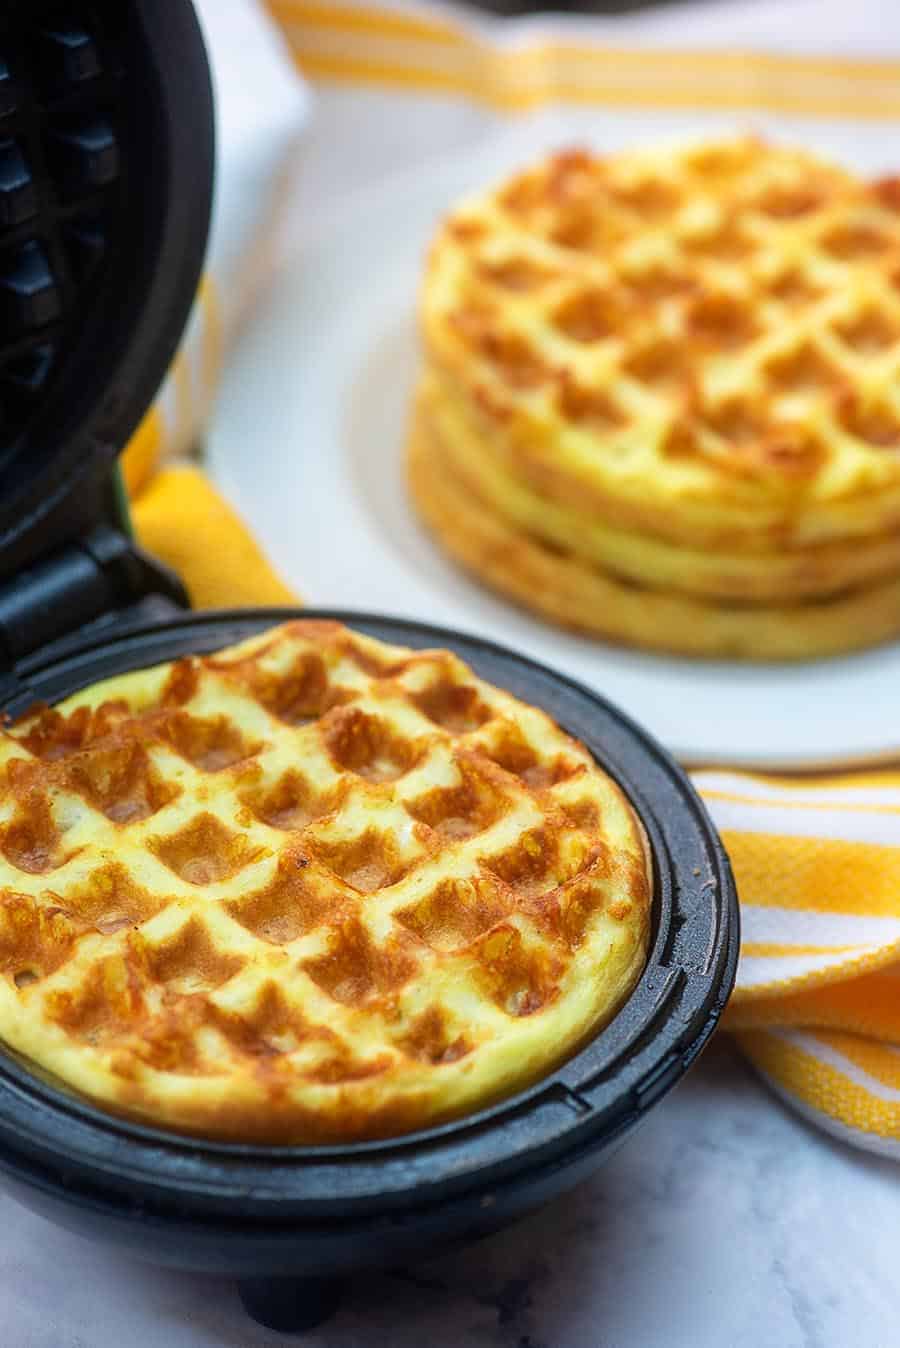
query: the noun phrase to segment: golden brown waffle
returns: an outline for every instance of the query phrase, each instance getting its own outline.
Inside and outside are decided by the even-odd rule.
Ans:
[[[650,892],[643,832],[621,792],[584,749],[539,712],[480,680],[453,654],[389,647],[331,622],[292,622],[225,651],[111,679],[8,727],[0,743],[0,1038],[45,1073],[117,1113],[204,1136],[263,1142],[336,1141],[397,1134],[470,1110],[538,1079],[611,1017],[640,975],[648,940]]]
[[[539,544],[583,569],[590,586],[610,578],[648,590],[766,607],[835,597],[873,587],[872,608],[900,567],[900,179],[867,184],[810,156],[748,139],[600,158],[578,150],[558,155],[461,205],[447,217],[431,249],[420,303],[426,357],[419,414],[442,453],[439,471],[528,547]],[[900,629],[899,612],[873,625],[885,636]],[[587,616],[588,629],[609,632],[611,623]],[[507,589],[524,588],[519,577],[509,575]],[[679,648],[677,631],[659,644]]]

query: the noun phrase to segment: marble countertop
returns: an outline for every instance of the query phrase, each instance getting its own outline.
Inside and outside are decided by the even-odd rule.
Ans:
[[[4,1198],[0,1228],[0,1342],[16,1348],[268,1348],[299,1341],[307,1348],[551,1348],[681,1348],[838,1348],[863,1341],[868,1348],[893,1348],[900,1340],[900,1167],[834,1143],[787,1112],[748,1070],[722,1035],[686,1080],[652,1112],[646,1123],[592,1179],[516,1227],[454,1255],[390,1275],[362,1277],[350,1287],[341,1312],[326,1326],[296,1341],[258,1328],[247,1319],[229,1281],[153,1269],[59,1230]]]

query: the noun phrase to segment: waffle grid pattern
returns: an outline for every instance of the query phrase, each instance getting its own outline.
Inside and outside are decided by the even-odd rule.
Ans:
[[[57,6],[31,0],[6,6],[0,21],[0,391],[5,440],[10,444],[47,402],[64,339],[67,314],[89,311],[91,298],[101,279],[110,231],[124,179],[120,145],[121,21],[110,4]]]
[[[560,156],[468,211],[464,205],[447,227],[457,246],[450,260],[461,301],[448,318],[497,396],[506,388],[537,391],[533,409],[563,424],[600,432],[625,455],[697,460],[739,477],[770,470],[789,477],[827,474],[822,490],[841,492],[860,455],[884,461],[883,472],[896,480],[897,464],[878,450],[900,448],[900,180],[886,180],[869,187],[794,152],[761,151],[754,142],[739,142],[666,157],[630,155],[604,162],[579,151]]]
[[[191,1131],[265,1141],[330,1140],[403,1131],[491,1098],[540,1075],[616,1008],[639,972],[645,949],[649,899],[639,828],[625,800],[586,752],[539,712],[482,683],[449,652],[412,653],[312,620],[288,625],[220,654],[122,677],[9,727],[3,739],[0,805],[0,1029],[5,1040],[58,1077],[115,1109]]]

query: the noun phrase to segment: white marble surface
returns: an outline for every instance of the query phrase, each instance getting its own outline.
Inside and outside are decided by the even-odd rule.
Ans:
[[[262,1348],[299,1341],[307,1348],[654,1348],[845,1348],[894,1348],[900,1341],[900,1168],[832,1142],[789,1114],[752,1076],[721,1036],[686,1081],[654,1110],[646,1124],[594,1178],[518,1226],[455,1255],[397,1273],[361,1278],[350,1288],[342,1311],[325,1327],[296,1341],[256,1328],[246,1319],[230,1282],[153,1269],[58,1230],[4,1198],[0,1222],[0,1342],[7,1348]]]

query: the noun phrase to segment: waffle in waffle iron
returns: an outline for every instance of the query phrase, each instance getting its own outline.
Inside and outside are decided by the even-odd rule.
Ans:
[[[477,1107],[538,1079],[609,1019],[633,986],[646,958],[650,884],[642,829],[624,796],[586,751],[539,711],[482,682],[448,651],[413,652],[352,633],[337,623],[301,619],[218,653],[118,676],[17,721],[3,734],[0,812],[0,1036],[41,1070],[115,1112],[200,1135],[257,1142],[340,1141],[401,1133]]]

